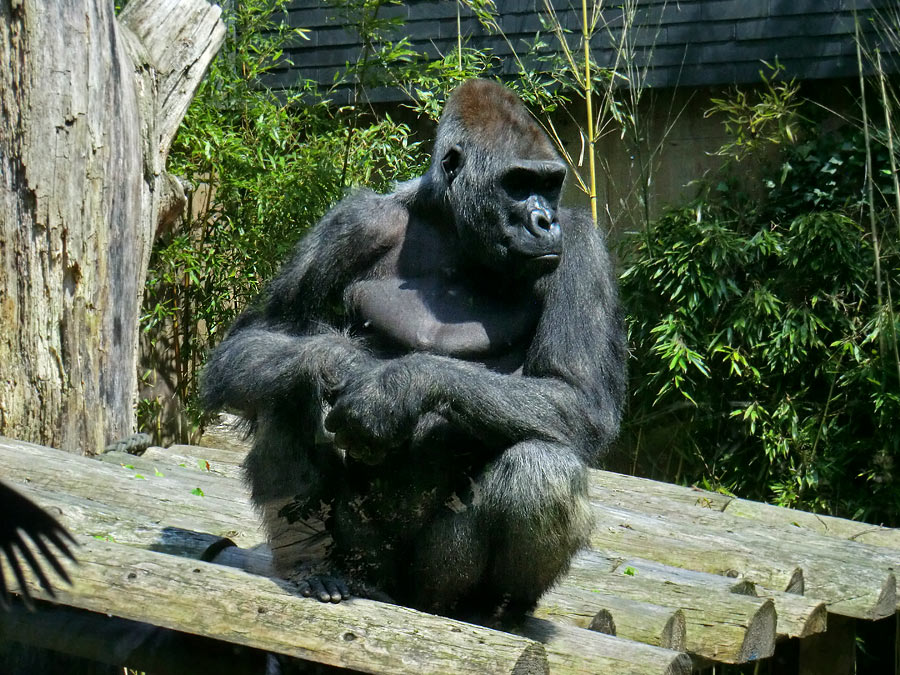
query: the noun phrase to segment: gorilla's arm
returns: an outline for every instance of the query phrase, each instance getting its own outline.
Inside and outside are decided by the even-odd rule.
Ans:
[[[523,376],[499,374],[479,365],[453,358],[417,353],[384,363],[349,384],[338,398],[325,426],[342,436],[353,455],[355,448],[400,445],[412,432],[422,411],[432,410],[475,435],[497,445],[508,445],[527,439],[541,439],[574,447],[587,459],[593,458],[617,434],[625,390],[624,365],[626,355],[625,340],[612,266],[599,235],[584,218],[569,214],[570,227],[565,258],[546,291],[544,310],[526,358]]]
[[[232,408],[250,416],[269,406],[288,401],[300,389],[314,389],[319,396],[327,395],[369,361],[370,357],[338,328],[343,320],[334,310],[342,304],[344,288],[363,270],[370,268],[384,252],[395,246],[396,209],[393,203],[370,192],[359,192],[342,201],[302,239],[293,257],[256,303],[239,317],[224,340],[212,353],[204,371],[202,389],[203,404],[207,409]],[[372,216],[365,222],[360,221],[360,212]]]
[[[204,371],[203,388],[204,405],[211,410],[228,406],[251,416],[260,410],[291,399],[301,388],[311,388],[321,396],[327,396],[361,367],[371,361],[370,357],[350,338],[337,331],[325,331],[312,335],[298,335],[268,324],[262,320],[255,320],[238,330],[233,330],[211,356]]]

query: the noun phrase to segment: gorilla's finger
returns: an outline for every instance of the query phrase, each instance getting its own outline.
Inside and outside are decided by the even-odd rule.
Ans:
[[[313,595],[317,597],[320,602],[331,602],[331,594],[326,589],[322,579],[318,577],[312,577],[309,581]]]
[[[334,603],[338,603],[343,599],[349,598],[349,589],[342,579],[329,577],[323,580],[325,588],[330,596],[330,601]]]

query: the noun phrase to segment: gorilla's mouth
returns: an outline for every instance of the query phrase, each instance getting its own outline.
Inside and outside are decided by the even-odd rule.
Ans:
[[[553,252],[532,256],[528,258],[528,265],[531,269],[532,273],[536,273],[542,275],[553,271],[558,265],[561,257],[560,253]]]

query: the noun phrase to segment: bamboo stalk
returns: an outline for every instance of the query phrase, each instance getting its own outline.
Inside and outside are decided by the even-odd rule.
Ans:
[[[857,54],[859,81],[861,97],[861,110],[865,144],[866,164],[867,198],[875,264],[877,300],[879,312],[883,306],[882,278],[880,260],[880,248],[874,209],[874,179],[872,175],[872,160],[871,143],[865,93],[865,86],[862,63],[861,42],[858,19],[855,23],[856,50]],[[882,338],[882,353],[884,352]]]
[[[876,51],[877,73],[880,85],[882,105],[884,109],[891,173],[894,186],[895,208],[895,214],[898,226],[898,230],[900,230],[900,177],[898,177],[898,169],[896,161],[893,130],[891,117],[892,109],[889,96],[886,87],[885,78],[880,51]]]
[[[598,222],[595,157],[595,132],[592,101],[592,89],[590,37],[587,8],[587,0],[582,0],[582,33],[584,48],[585,89],[589,163],[589,196],[592,218],[595,228]]]

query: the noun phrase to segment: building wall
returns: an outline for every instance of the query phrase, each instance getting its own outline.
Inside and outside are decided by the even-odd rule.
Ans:
[[[632,152],[616,129],[609,130],[597,143],[597,155],[601,170],[598,179],[599,207],[602,223],[616,235],[641,229],[648,218],[656,218],[665,207],[683,205],[698,195],[701,186],[696,181],[705,178],[718,182],[726,159],[714,153],[731,139],[725,132],[722,116],[705,114],[712,106],[710,99],[728,96],[730,88],[720,86],[655,90],[647,91],[637,110],[645,140],[641,154]],[[827,124],[838,125],[859,117],[857,106],[859,81],[849,78],[805,83],[799,94],[819,104]],[[769,155],[731,164],[731,172],[740,182],[743,190],[764,194],[761,172],[777,158],[777,148],[772,147]],[[571,154],[577,158],[581,144],[578,127],[571,123],[562,126],[563,135]],[[587,196],[578,189],[575,181],[570,180],[563,198],[568,204],[588,205]],[[640,189],[642,179],[650,178],[645,190]],[[575,107],[575,116],[583,116],[583,110]],[[742,85],[742,89],[750,89],[755,85]],[[642,173],[642,161],[648,169]],[[656,149],[651,159],[651,147]]]

